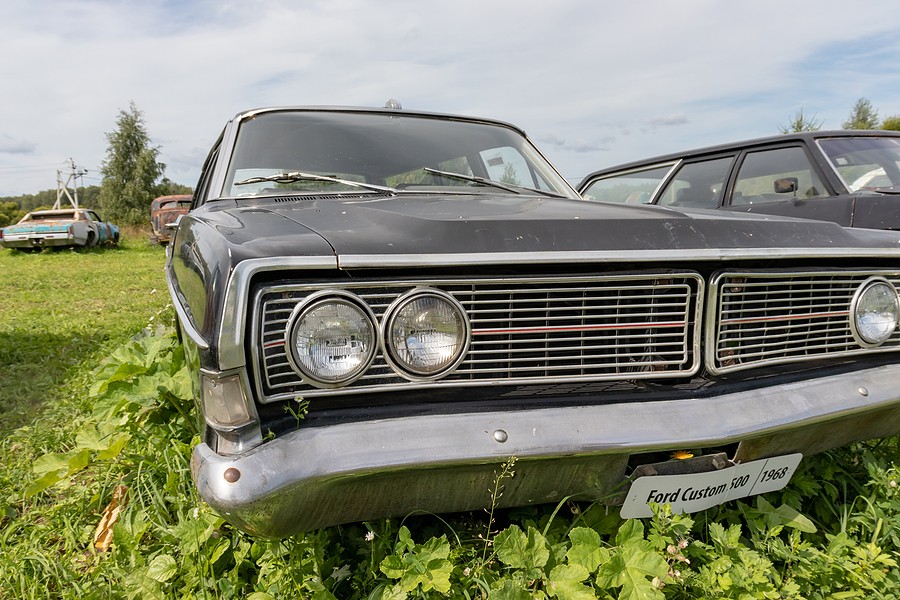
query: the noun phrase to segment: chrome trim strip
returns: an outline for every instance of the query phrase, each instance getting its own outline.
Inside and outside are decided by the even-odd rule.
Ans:
[[[249,280],[260,271],[277,271],[307,269],[318,269],[386,268],[436,266],[517,265],[522,264],[543,265],[587,263],[605,264],[617,262],[628,264],[654,262],[663,264],[678,261],[708,260],[771,259],[772,255],[784,259],[799,259],[823,257],[840,258],[900,258],[900,245],[897,249],[879,248],[787,248],[680,250],[610,251],[468,254],[407,255],[352,255],[304,257],[275,257],[245,260],[237,265],[229,278],[225,295],[225,306],[219,337],[219,366],[224,370],[246,366],[243,354],[244,320],[247,315]]]
[[[182,305],[180,294],[177,292],[171,269],[166,267],[166,281],[170,296],[178,319],[182,326],[182,330],[197,347],[204,350],[209,349],[209,344],[202,336],[196,328],[187,312]]]
[[[627,175],[649,171],[665,167],[669,167],[666,173],[660,180],[665,180],[671,172],[672,167],[679,166],[684,161],[681,158],[638,166],[631,168],[604,174],[590,179],[589,184],[599,181],[612,178],[618,178]]]
[[[381,268],[436,266],[509,265],[533,264],[540,265],[591,263],[604,264],[618,262],[626,264],[655,262],[664,264],[677,261],[716,260],[778,259],[841,258],[900,258],[900,236],[898,236],[898,248],[747,248],[688,250],[669,249],[649,250],[622,250],[567,252],[517,252],[438,254],[419,254],[341,255],[337,257],[338,269]]]
[[[467,380],[430,380],[393,384],[378,385],[376,389],[343,388],[333,389],[327,391],[314,389],[298,392],[279,393],[261,397],[260,403],[266,404],[283,400],[294,400],[300,397],[307,399],[325,397],[329,398],[352,394],[396,392],[430,388],[435,389],[453,388],[455,389],[495,387],[501,386],[512,387],[520,387],[528,385],[543,384],[561,385],[577,383],[612,383],[625,380],[645,380],[660,381],[679,378],[690,377],[696,374],[696,366],[693,372],[682,371],[667,373],[640,372],[598,376],[571,376],[556,378],[540,377],[509,379],[496,378],[477,381]]]
[[[249,300],[249,287],[252,277],[262,271],[338,269],[338,265],[335,256],[311,256],[309,257],[275,257],[245,260],[239,263],[233,270],[229,277],[224,297],[224,307],[219,335],[219,368],[223,371],[240,368],[246,365],[243,348],[245,327]]]
[[[685,161],[683,158],[679,158],[671,165],[669,170],[657,185],[650,197],[650,200],[648,204],[659,206],[658,202],[662,192],[668,188],[670,182],[680,170]],[[666,163],[663,163],[659,166],[662,166]]]

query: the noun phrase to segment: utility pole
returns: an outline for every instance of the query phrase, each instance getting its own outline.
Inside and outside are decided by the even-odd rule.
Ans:
[[[74,161],[71,157],[69,160],[70,168],[65,184],[63,183],[62,178],[61,171],[57,169],[57,197],[53,209],[60,209],[63,196],[67,198],[72,207],[77,209],[79,207],[78,200],[78,178],[83,176],[87,171],[86,169],[76,168]],[[68,187],[72,184],[74,194],[70,194]]]

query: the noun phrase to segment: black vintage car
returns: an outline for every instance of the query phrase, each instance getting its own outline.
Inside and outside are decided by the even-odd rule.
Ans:
[[[650,515],[649,503],[671,503],[676,510],[692,511],[785,486],[803,456],[852,442],[900,433],[900,234],[848,229],[827,222],[587,202],[577,195],[520,130],[502,122],[392,109],[272,108],[242,112],[229,122],[206,160],[193,202],[168,249],[167,276],[196,390],[203,440],[195,449],[191,468],[201,496],[233,523],[255,534],[277,537],[312,528],[416,511],[453,512],[490,506],[490,486],[503,462],[516,457],[516,474],[499,500],[501,506],[554,502],[566,496],[621,504],[624,517]]]
[[[796,133],[727,144],[661,156],[598,170],[587,177],[577,186],[582,195],[589,200],[622,203],[648,203],[681,208],[718,209],[826,220],[853,227],[900,230],[900,132],[839,130]]]

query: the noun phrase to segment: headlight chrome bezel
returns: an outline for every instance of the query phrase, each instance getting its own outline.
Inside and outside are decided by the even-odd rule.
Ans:
[[[290,365],[308,384],[321,388],[334,388],[347,386],[355,381],[369,369],[381,344],[379,327],[373,312],[363,300],[354,294],[338,290],[324,290],[312,294],[295,306],[288,321],[284,340]],[[364,359],[354,368],[345,372],[342,376],[329,378],[308,368],[298,354],[296,339],[297,330],[304,319],[315,310],[328,305],[342,305],[356,310],[364,320],[364,324],[370,340]]]
[[[468,352],[472,334],[470,321],[465,310],[458,300],[451,295],[441,290],[433,288],[416,288],[399,297],[388,308],[383,318],[381,336],[385,360],[396,373],[411,381],[428,381],[442,378],[454,371],[463,360]],[[432,298],[444,303],[454,312],[458,320],[459,328],[456,334],[461,337],[457,340],[457,348],[451,359],[443,362],[430,369],[421,368],[402,358],[401,353],[394,342],[393,331],[398,318],[404,310],[423,298]]]
[[[900,322],[900,298],[896,289],[890,281],[881,277],[872,277],[863,282],[857,289],[850,304],[849,319],[850,327],[855,340],[862,348],[877,348],[892,338]],[[893,313],[892,325],[888,325],[883,333],[875,335],[868,331],[866,325],[859,322],[865,313],[860,312],[866,310],[867,296],[877,289],[883,290],[884,295],[891,305],[889,308]]]

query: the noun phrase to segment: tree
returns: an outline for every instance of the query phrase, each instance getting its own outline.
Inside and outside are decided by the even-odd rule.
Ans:
[[[23,211],[27,212],[39,209],[41,207],[52,207],[56,199],[56,190],[46,190],[33,194],[27,194],[14,199]]]
[[[779,125],[779,131],[784,134],[808,131],[816,131],[820,129],[822,125],[822,120],[816,118],[816,114],[811,117],[805,116],[802,107],[787,125]]]
[[[101,166],[102,180],[99,199],[104,218],[119,223],[129,225],[141,225],[149,222],[149,213],[151,201],[160,194],[159,180],[163,177],[165,165],[157,160],[159,153],[158,147],[153,147],[143,120],[142,113],[132,101],[127,111],[121,109],[116,121],[117,127],[114,132],[106,134],[108,142],[107,157]]]
[[[859,97],[847,121],[842,124],[843,129],[876,129],[879,127],[878,114],[868,99]]]
[[[891,115],[893,116],[886,117],[883,121],[880,129],[885,130],[892,130],[896,131],[900,130],[900,115]]]
[[[159,186],[160,195],[192,194],[193,191],[191,187],[183,184],[176,183],[164,176]]]
[[[22,211],[16,203],[11,201],[0,202],[0,227],[4,227],[18,222],[24,215],[26,211]]]

